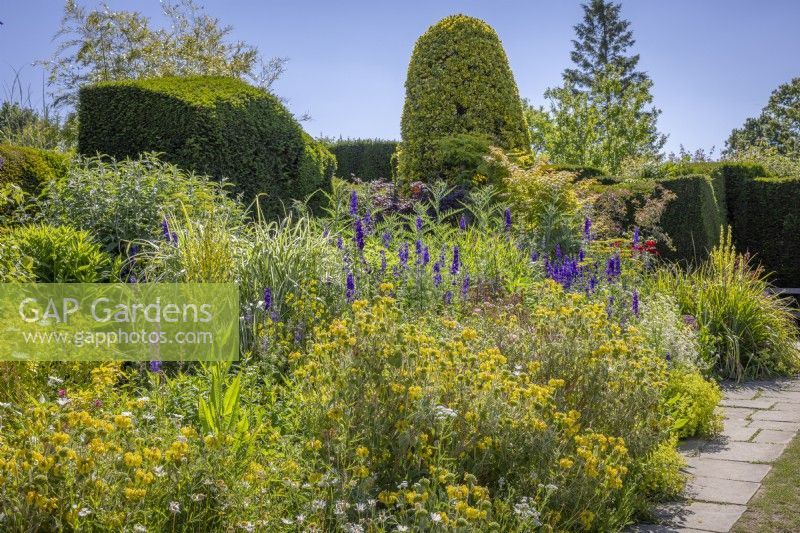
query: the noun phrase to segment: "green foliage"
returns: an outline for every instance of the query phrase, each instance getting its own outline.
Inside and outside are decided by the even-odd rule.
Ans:
[[[745,153],[754,146],[763,146],[774,148],[777,154],[794,158],[800,157],[800,76],[780,86],[773,91],[766,106],[762,110],[760,115],[755,118],[748,118],[741,128],[733,130],[726,143],[725,153],[730,156],[739,153]]]
[[[486,135],[491,144],[506,150],[529,151],[530,141],[516,84],[500,41],[494,30],[483,21],[462,15],[456,15],[445,18],[430,28],[417,41],[410,61],[406,82],[406,97],[401,124],[402,142],[397,151],[398,176],[406,186],[414,181],[432,182],[439,176],[431,176],[431,168],[436,165],[436,139],[461,134]]]
[[[737,249],[755,254],[755,260],[761,264],[767,272],[773,274],[772,282],[779,287],[800,287],[800,215],[800,177],[774,178],[760,177],[739,182],[729,195],[729,207],[733,215],[731,222]]]
[[[626,56],[625,52],[635,44],[629,21],[620,18],[621,4],[615,4],[601,0],[591,0],[591,2],[582,5],[584,12],[583,21],[574,27],[576,39],[572,41],[573,47],[570,57],[576,68],[565,69],[563,76],[565,80],[575,85],[578,89],[587,90],[591,88],[598,72],[602,72],[610,65],[619,70],[622,82],[624,86],[641,82],[647,78],[647,74],[635,70],[639,61],[639,54]]]
[[[696,317],[704,350],[720,376],[739,380],[745,377],[756,377],[797,371],[800,354],[795,346],[797,330],[787,301],[769,292],[770,285],[761,270],[753,267],[748,257],[735,253],[730,228],[721,234],[719,245],[712,250],[707,261],[687,274],[677,269],[659,274],[658,285],[660,289],[675,294],[683,312]]]
[[[659,445],[647,458],[642,468],[642,489],[652,498],[657,501],[673,501],[682,494],[686,481],[686,477],[682,472],[686,465],[686,461],[676,448],[678,444],[677,436]]]
[[[8,183],[18,185],[26,194],[35,195],[39,193],[42,186],[50,181],[63,177],[66,173],[71,159],[63,153],[29,147],[0,144],[0,187]]]
[[[694,175],[669,177],[659,181],[661,185],[676,195],[676,199],[668,205],[662,219],[662,228],[670,236],[675,250],[664,250],[668,259],[682,259],[694,262],[704,259],[710,250],[719,243],[719,228],[727,224],[725,181],[721,175],[717,174],[712,177],[704,175]]]
[[[283,212],[282,202],[304,198],[319,189],[328,190],[335,168],[335,158],[322,146],[307,135],[285,107],[271,94],[233,78],[211,77],[188,77],[102,83],[81,88],[78,113],[81,126],[78,141],[79,151],[86,155],[107,154],[119,159],[150,151],[161,152],[164,159],[184,168],[219,179],[228,178],[247,203],[262,195],[261,206],[264,214],[271,217]]]
[[[81,86],[107,81],[172,76],[227,76],[249,80],[266,89],[281,75],[286,59],[274,58],[264,61],[257,48],[240,41],[229,41],[233,28],[208,15],[192,0],[173,0],[161,2],[161,11],[168,24],[160,28],[153,28],[151,19],[139,12],[113,9],[104,3],[98,9],[88,10],[73,0],[66,0],[61,26],[53,39],[59,43],[56,52],[50,60],[40,62],[49,73],[49,83],[53,87],[56,104],[76,104],[78,90]]]
[[[595,178],[601,178],[607,175],[602,169],[589,166],[566,164],[548,164],[543,168],[548,171],[559,172],[568,172],[574,175],[576,181],[580,181]]]
[[[800,176],[800,155],[784,155],[774,146],[772,146],[763,141],[757,141],[756,143],[737,150],[733,153],[728,155],[724,160],[726,162],[760,165],[764,168],[765,173],[774,176]]]
[[[674,428],[679,438],[710,437],[717,433],[721,428],[721,417],[716,411],[716,407],[722,399],[722,394],[720,388],[715,382],[707,380],[695,371],[681,366],[677,366],[669,372],[668,386],[665,392],[666,404],[670,410],[675,421]]]
[[[347,140],[330,141],[323,143],[337,159],[337,175],[345,179],[349,179],[353,176],[364,181],[371,181],[379,179],[390,179],[392,175],[392,168],[391,159],[396,150],[398,142],[389,140],[373,139],[345,139]]]
[[[526,114],[531,131],[534,150],[547,153],[553,163],[596,167],[612,173],[618,172],[627,159],[642,156],[657,157],[667,138],[658,132],[656,123],[660,110],[651,106],[653,99],[651,94],[652,82],[648,79],[633,83],[625,84],[619,71],[611,67],[597,73],[588,92],[579,91],[568,81],[563,86],[547,89],[544,97],[550,101],[548,109],[528,107]]]
[[[16,228],[8,234],[8,238],[17,245],[25,263],[35,281],[41,283],[93,283],[101,281],[108,277],[111,264],[108,256],[94,240],[87,230],[78,230],[68,226],[29,225]]]
[[[432,154],[429,176],[435,176],[438,181],[443,181],[453,186],[487,185],[502,186],[502,178],[507,172],[495,161],[489,158],[492,151],[489,137],[484,135],[468,134],[457,134],[438,138],[433,143],[434,150]]]
[[[224,210],[234,217],[241,215],[241,207],[227,196],[224,186],[160,160],[153,154],[143,154],[141,158],[117,160],[105,158],[81,158],[73,164],[65,176],[48,184],[38,202],[38,208],[43,219],[57,224],[70,225],[90,230],[109,251],[115,253],[122,251],[129,242],[153,238],[162,234],[162,222],[166,216],[185,211],[190,216],[197,216],[216,210]]]

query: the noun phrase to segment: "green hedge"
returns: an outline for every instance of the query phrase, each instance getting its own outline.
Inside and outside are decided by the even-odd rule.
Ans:
[[[326,146],[337,159],[337,175],[345,179],[349,179],[353,176],[364,181],[373,181],[382,178],[388,180],[392,178],[392,168],[391,159],[399,143],[396,141],[376,139],[347,139],[327,143]]]
[[[662,219],[661,226],[671,238],[675,247],[674,251],[665,250],[664,254],[667,259],[694,261],[704,259],[709,251],[719,243],[720,228],[728,224],[725,196],[725,178],[718,173],[712,176],[702,175],[676,176],[662,179],[657,182],[678,196],[667,207]]]
[[[738,250],[754,254],[756,259],[767,271],[775,274],[774,285],[781,287],[800,287],[800,177],[774,178],[757,177],[748,181],[738,183],[731,208],[735,215],[732,221],[735,243]]]
[[[41,185],[64,176],[68,170],[70,159],[68,155],[58,152],[5,144],[0,144],[0,158],[3,162],[0,166],[0,187],[7,183],[12,183],[21,187],[25,192],[35,195],[40,191]]]
[[[87,155],[106,154],[119,158],[136,157],[139,153],[151,151],[160,152],[166,160],[191,170],[217,178],[229,178],[247,203],[263,192],[267,195],[261,204],[270,217],[280,212],[282,202],[303,198],[318,189],[329,189],[335,166],[333,155],[307,135],[288,110],[272,95],[235,78],[213,77],[168,77],[130,81],[106,82],[81,88],[78,107],[79,130],[78,147],[80,152]]]
[[[588,166],[564,164],[554,164],[552,165],[547,165],[546,169],[558,172],[559,171],[564,171],[574,173],[577,181],[595,178],[602,182],[604,181],[601,179],[607,177],[607,174],[601,169]]]

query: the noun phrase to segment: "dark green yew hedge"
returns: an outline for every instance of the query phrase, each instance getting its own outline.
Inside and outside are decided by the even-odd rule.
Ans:
[[[164,159],[190,170],[217,178],[228,178],[247,203],[263,193],[261,205],[269,217],[281,213],[281,204],[303,198],[319,189],[329,189],[335,166],[335,159],[331,153],[305,133],[300,125],[276,97],[237,79],[221,77],[167,77],[150,79],[99,83],[81,89],[78,108],[79,125],[78,146],[80,153],[89,155],[104,154],[119,158],[136,157],[139,153],[151,151],[163,153]]]
[[[33,195],[38,194],[42,185],[52,180],[60,178],[66,174],[70,159],[68,155],[59,152],[6,144],[0,144],[0,187],[8,183],[16,184],[24,191]]]
[[[326,146],[337,159],[337,175],[344,179],[351,179],[353,176],[364,181],[373,181],[379,179],[392,180],[392,166],[391,159],[398,145],[398,141],[375,139],[346,139],[327,143]]]

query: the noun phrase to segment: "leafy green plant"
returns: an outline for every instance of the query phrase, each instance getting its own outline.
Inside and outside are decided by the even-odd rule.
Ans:
[[[227,373],[230,368],[230,362],[219,361],[207,365],[205,369],[209,377],[209,387],[207,400],[201,396],[198,400],[198,414],[200,423],[205,433],[224,438],[229,436],[233,439],[232,448],[237,450],[248,441],[249,425],[249,420],[240,407],[241,375],[238,374],[231,379],[227,379]]]
[[[706,380],[696,370],[678,366],[670,371],[667,388],[665,392],[665,404],[670,411],[674,420],[673,429],[680,438],[701,437],[714,436],[721,428],[721,416],[716,411],[716,407],[722,399],[722,394],[719,387],[715,382]]]
[[[41,224],[17,227],[6,236],[18,247],[24,263],[36,281],[42,283],[92,283],[102,281],[108,277],[111,265],[109,257],[94,240],[89,231],[75,229],[68,226],[54,226]]]
[[[164,217],[173,213],[185,211],[188,216],[198,216],[213,211],[226,213],[228,217],[234,219],[241,216],[242,208],[227,195],[229,187],[160,160],[156,154],[148,153],[136,159],[83,158],[75,162],[63,178],[50,181],[38,203],[42,218],[53,223],[68,224],[91,230],[108,250],[115,253],[122,251],[129,242],[151,238],[161,234]]]
[[[687,273],[674,269],[658,273],[657,286],[675,294],[684,313],[695,317],[700,328],[700,338],[704,345],[704,351],[720,377],[738,379],[788,373],[797,369],[800,356],[795,345],[797,331],[788,301],[770,292],[770,283],[760,268],[752,265],[750,257],[737,253],[732,243],[731,230],[721,229],[720,244],[712,250],[707,261]]]

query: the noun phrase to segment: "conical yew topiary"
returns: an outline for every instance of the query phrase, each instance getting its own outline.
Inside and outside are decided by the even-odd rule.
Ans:
[[[406,83],[406,97],[401,124],[402,142],[397,151],[397,176],[405,184],[419,180],[428,182],[434,179],[453,180],[441,166],[442,155],[437,153],[442,144],[441,139],[453,136],[473,135],[503,149],[530,151],[530,137],[517,87],[502,45],[495,31],[485,21],[463,15],[454,15],[442,19],[418,39],[411,56]]]

